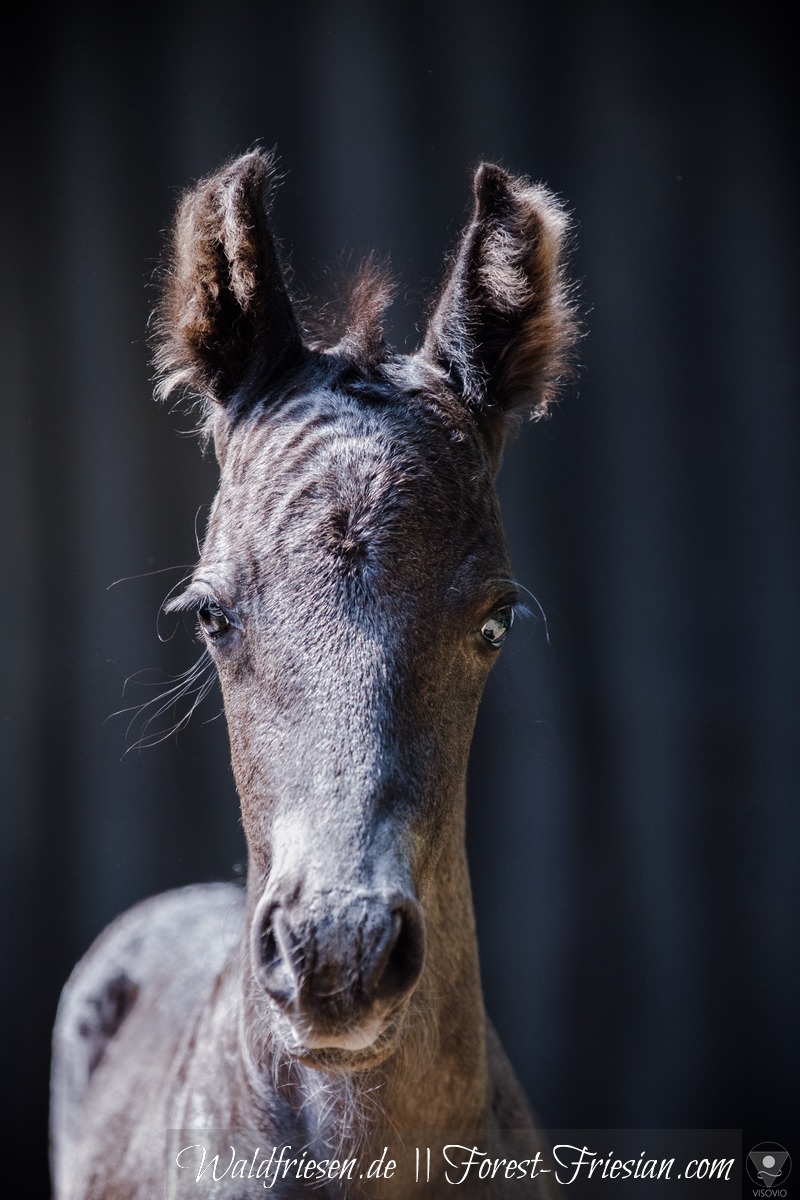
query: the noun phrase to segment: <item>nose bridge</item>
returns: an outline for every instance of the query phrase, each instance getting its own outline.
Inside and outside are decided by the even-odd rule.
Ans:
[[[377,649],[362,638],[348,660],[327,662],[313,683],[309,710],[304,718],[305,729],[299,744],[277,747],[280,776],[272,825],[272,862],[279,869],[285,859],[294,859],[294,872],[303,864],[304,873],[322,879],[331,876],[331,883],[361,889],[383,886],[387,869],[396,873],[409,857],[411,843],[409,817],[411,801],[420,788],[409,772],[400,734],[409,717],[400,711],[404,702],[397,670],[393,669],[384,648]]]
[[[328,639],[316,663],[316,688],[300,745],[275,745],[280,774],[276,775],[267,833],[269,848],[264,904],[295,913],[300,924],[319,913],[319,923],[348,923],[347,912],[351,897],[371,897],[370,903],[390,909],[397,897],[415,903],[434,829],[428,829],[425,800],[436,780],[425,775],[431,757],[424,746],[424,728],[417,743],[412,737],[415,721],[407,664],[392,637],[362,629],[349,641],[350,651],[334,653]]]
[[[271,831],[271,856],[265,892],[273,893],[278,903],[289,907],[304,906],[316,910],[323,904],[329,911],[346,906],[353,897],[368,895],[414,894],[414,841],[409,823],[405,819],[400,795],[393,804],[387,788],[356,789],[346,776],[334,786],[306,792],[274,814]]]
[[[269,730],[265,759],[270,801],[263,820],[248,822],[249,838],[263,836],[267,853],[262,857],[262,890],[252,910],[250,947],[253,976],[289,1022],[298,1045],[360,1049],[371,1044],[391,1015],[416,986],[425,958],[425,924],[415,885],[419,833],[413,827],[414,797],[419,793],[401,756],[398,720],[403,690],[403,672],[392,661],[391,639],[363,629],[332,640],[329,628],[314,654],[302,654],[307,664],[296,712],[302,715],[298,739],[281,739],[279,730]]]

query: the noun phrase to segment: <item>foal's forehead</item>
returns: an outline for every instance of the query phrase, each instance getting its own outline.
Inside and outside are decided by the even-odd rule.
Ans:
[[[329,504],[335,507],[371,503],[386,508],[387,515],[402,508],[411,520],[416,509],[428,513],[432,507],[456,512],[480,502],[482,492],[492,493],[491,470],[479,443],[466,422],[454,423],[420,396],[398,397],[389,392],[349,392],[328,387],[288,395],[279,402],[253,411],[232,440],[221,482],[221,490],[236,493],[239,503],[265,511],[292,495],[302,511],[304,501],[309,514]]]
[[[490,464],[477,433],[465,422],[452,421],[423,395],[361,394],[329,387],[291,394],[249,413],[232,434],[227,449],[219,492],[204,549],[204,559],[223,563],[239,577],[262,574],[266,562],[284,561],[292,574],[303,565],[332,580],[339,577],[369,579],[379,589],[415,564],[416,573],[452,571],[482,543],[502,544]]]

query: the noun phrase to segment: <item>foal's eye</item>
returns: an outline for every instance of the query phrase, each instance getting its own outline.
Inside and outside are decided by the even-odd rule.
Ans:
[[[225,634],[231,627],[231,621],[221,606],[215,601],[209,599],[200,604],[198,611],[198,622],[203,633],[211,639],[215,639]]]
[[[481,627],[481,633],[484,639],[494,648],[500,648],[504,641],[513,623],[513,607],[508,603],[497,608],[487,619]]]

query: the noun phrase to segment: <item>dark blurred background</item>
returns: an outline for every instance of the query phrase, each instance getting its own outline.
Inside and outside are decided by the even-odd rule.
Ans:
[[[274,214],[299,286],[314,294],[341,254],[388,253],[403,287],[388,321],[394,344],[410,349],[469,205],[472,169],[484,158],[546,182],[567,200],[577,222],[574,261],[587,328],[579,378],[549,422],[524,427],[507,456],[501,488],[516,569],[547,617],[519,628],[490,682],[474,746],[469,814],[470,846],[488,1007],[546,1127],[734,1127],[786,1142],[798,1080],[798,628],[798,545],[797,196],[788,33],[767,6],[561,4],[496,0],[174,3],[123,8],[63,6],[29,15],[6,40],[2,209],[2,791],[0,841],[3,1130],[25,1171],[26,1197],[47,1196],[46,1123],[50,1030],[60,988],[73,964],[108,920],[144,895],[189,881],[232,877],[244,859],[217,691],[174,739],[128,754],[142,724],[112,713],[152,697],[152,683],[188,668],[197,651],[187,630],[157,619],[160,602],[194,558],[217,473],[189,435],[190,418],[155,405],[145,339],[154,270],[179,190],[255,142],[278,149],[285,176]]]

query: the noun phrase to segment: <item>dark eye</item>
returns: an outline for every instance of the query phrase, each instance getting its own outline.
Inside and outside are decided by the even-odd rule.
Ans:
[[[481,633],[484,639],[494,648],[499,648],[503,643],[513,623],[513,608],[509,603],[499,607],[490,615],[481,627]]]
[[[201,603],[198,609],[198,621],[201,631],[209,638],[213,640],[222,636],[231,628],[231,620],[221,606],[215,600],[207,599]]]

